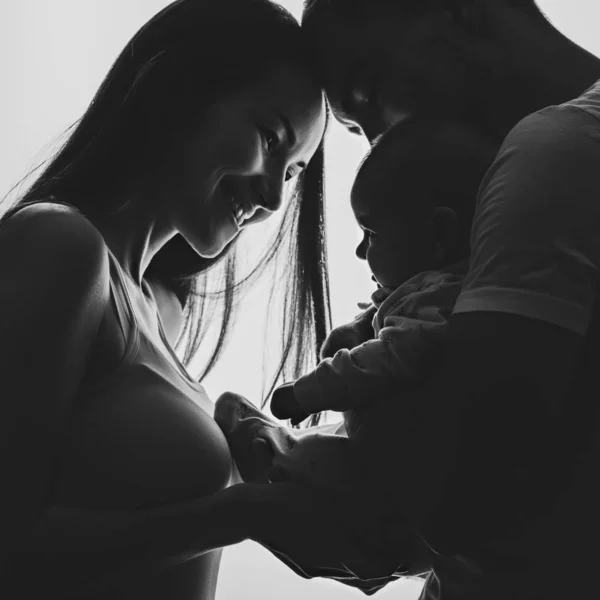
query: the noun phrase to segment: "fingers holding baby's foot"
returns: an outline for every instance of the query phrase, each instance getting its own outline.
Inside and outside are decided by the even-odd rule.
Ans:
[[[224,392],[217,400],[215,404],[215,409],[214,418],[221,428],[226,434],[236,428],[240,422],[249,419],[256,418],[266,423],[275,423],[277,422],[263,413],[251,402],[242,396],[231,392]]]
[[[242,478],[245,482],[262,483],[268,483],[266,472],[271,465],[272,455],[271,446],[265,441],[263,432],[265,428],[275,427],[282,428],[277,422],[261,412],[256,406],[243,397],[237,394],[226,392],[219,397],[215,405],[215,419],[227,438],[232,454]]]
[[[347,461],[345,456],[348,439],[343,436],[331,436],[315,433],[304,436],[296,434],[291,430],[262,413],[256,406],[241,396],[231,393],[225,393],[217,400],[215,410],[215,419],[225,434],[240,475],[245,482],[264,483],[271,481],[289,481],[323,487],[343,484],[346,479]]]

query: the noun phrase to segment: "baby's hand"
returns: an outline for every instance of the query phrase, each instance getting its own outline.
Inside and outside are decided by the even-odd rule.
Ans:
[[[298,424],[310,416],[301,406],[297,400],[293,390],[293,383],[288,383],[281,386],[275,390],[272,396],[270,408],[273,415],[279,419],[290,419],[293,425]]]
[[[365,311],[360,314],[350,323],[339,327],[333,330],[324,342],[320,352],[320,358],[323,359],[333,357],[338,350],[355,348],[365,342],[374,338],[374,331],[372,322],[377,309],[374,305],[370,305]]]

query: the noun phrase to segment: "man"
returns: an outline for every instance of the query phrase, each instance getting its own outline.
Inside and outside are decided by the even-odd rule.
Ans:
[[[417,396],[422,422],[411,441],[394,438],[394,418],[372,427],[369,474],[373,481],[391,480],[384,492],[435,551],[434,573],[427,580],[422,598],[460,599],[586,597],[591,594],[584,572],[595,572],[600,556],[596,541],[600,533],[599,496],[594,483],[600,464],[600,426],[594,403],[600,392],[593,366],[600,353],[596,291],[600,282],[600,89],[600,61],[564,37],[548,22],[532,0],[355,0],[308,0],[303,25],[314,38],[323,61],[327,92],[335,116],[357,134],[363,132],[370,140],[410,114],[461,116],[486,133],[506,139],[480,190],[471,240],[471,266],[431,380],[419,389],[399,394]]]

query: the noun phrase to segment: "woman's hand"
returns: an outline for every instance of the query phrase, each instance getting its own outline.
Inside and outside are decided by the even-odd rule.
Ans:
[[[71,597],[82,597],[91,590],[98,591],[118,580],[123,574],[144,576],[147,572],[178,564],[225,546],[234,545],[249,538],[248,525],[254,515],[254,495],[250,494],[245,484],[238,484],[194,500],[139,510],[103,510],[54,506],[48,509],[19,547],[13,548],[8,571],[0,584],[28,590],[22,597],[42,597],[45,585],[55,586]],[[37,577],[32,580],[27,574],[36,571]]]

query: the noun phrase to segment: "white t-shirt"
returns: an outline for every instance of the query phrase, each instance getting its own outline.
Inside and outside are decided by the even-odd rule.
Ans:
[[[509,133],[481,186],[472,231],[470,268],[453,312],[496,311],[515,314],[541,320],[583,335],[588,332],[600,278],[600,86],[600,81],[577,99],[558,106],[549,107],[525,118]],[[490,541],[479,556],[440,558],[422,593],[421,600],[540,600],[600,597],[595,581],[600,562],[600,421],[597,414],[591,421],[595,429],[591,446],[576,467],[575,479],[557,505],[524,529]],[[600,390],[596,387],[589,391],[600,398]],[[506,565],[521,565],[512,570]]]

